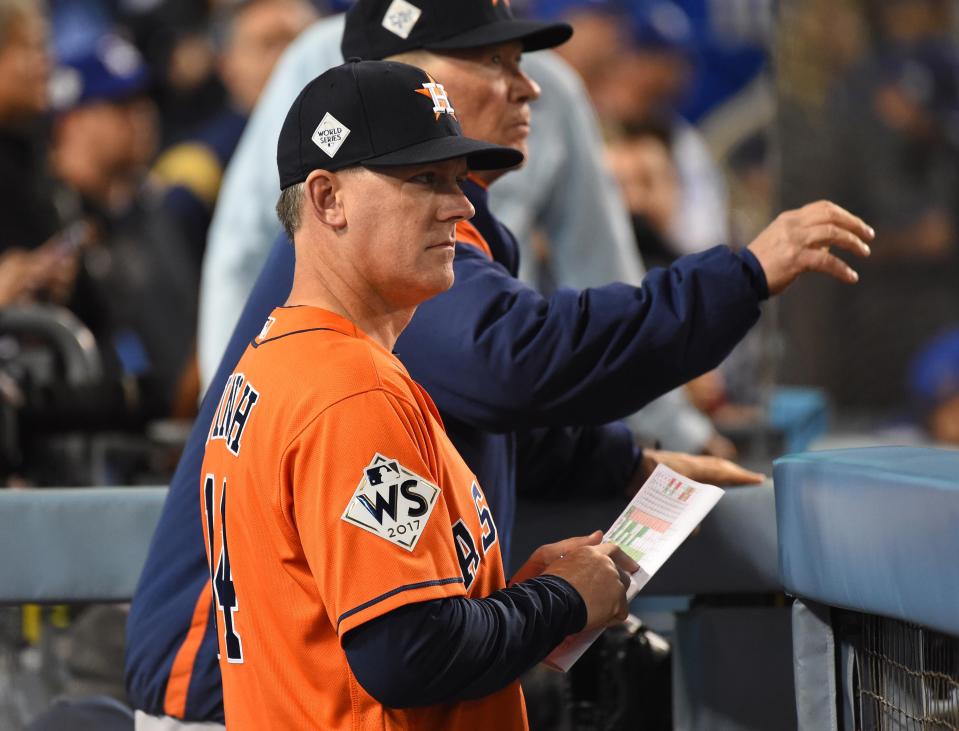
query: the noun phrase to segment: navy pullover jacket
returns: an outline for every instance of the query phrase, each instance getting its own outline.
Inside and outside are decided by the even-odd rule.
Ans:
[[[638,454],[624,425],[607,423],[630,414],[655,397],[715,367],[759,318],[759,302],[768,295],[764,273],[751,252],[735,253],[723,246],[679,259],[671,268],[650,270],[639,289],[619,283],[581,291],[561,289],[547,299],[517,279],[518,257],[515,239],[489,212],[485,189],[470,180],[463,187],[477,211],[473,222],[491,247],[493,261],[474,245],[457,244],[454,287],[421,305],[395,346],[399,357],[436,402],[452,440],[481,483],[496,520],[506,560],[515,504],[517,452],[529,444],[536,452],[535,484],[522,486],[540,494],[567,487],[575,472],[577,491],[608,495],[622,490],[636,466]],[[200,472],[207,432],[227,377],[273,308],[285,302],[292,282],[293,250],[284,237],[274,245],[206,396],[173,479],[133,602],[128,623],[126,681],[131,704],[146,713],[176,715],[196,722],[224,719],[213,615],[197,601],[209,577],[199,511]],[[192,624],[202,639],[196,646],[187,635]]]

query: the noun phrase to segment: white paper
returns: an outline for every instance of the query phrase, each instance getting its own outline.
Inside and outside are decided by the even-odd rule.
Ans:
[[[641,566],[632,576],[626,600],[632,600],[719,501],[725,491],[715,486],[694,482],[660,463],[604,536],[604,542],[615,543]],[[598,629],[569,636],[544,661],[548,666],[566,672],[604,630]]]

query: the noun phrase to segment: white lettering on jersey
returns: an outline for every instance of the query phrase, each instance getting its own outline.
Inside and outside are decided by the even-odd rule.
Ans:
[[[377,453],[363,471],[362,477],[341,518],[346,521],[412,552],[424,530],[441,491],[438,487],[404,467],[396,461]]]
[[[259,399],[260,394],[249,382],[245,382],[245,376],[241,373],[234,373],[228,378],[219,404],[215,413],[207,443],[220,439],[224,440],[229,451],[235,456],[239,454],[243,432],[253,409]]]

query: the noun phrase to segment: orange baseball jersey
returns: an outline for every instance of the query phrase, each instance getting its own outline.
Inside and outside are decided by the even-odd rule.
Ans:
[[[230,731],[276,729],[527,729],[524,702],[518,682],[482,699],[416,709],[387,709],[367,694],[352,674],[340,642],[347,631],[403,605],[447,597],[484,597],[506,585],[496,527],[476,479],[450,442],[432,400],[393,355],[343,318],[322,309],[304,306],[276,308],[229,378],[208,436],[202,473],[201,500],[216,615],[226,721]]]

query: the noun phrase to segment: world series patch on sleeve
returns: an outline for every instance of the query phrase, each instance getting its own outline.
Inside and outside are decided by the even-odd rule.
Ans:
[[[342,519],[412,552],[428,521],[440,492],[440,488],[404,467],[397,461],[377,453],[364,470],[363,475],[343,514]]]
[[[666,561],[702,521],[724,495],[724,491],[717,486],[695,482],[661,464],[653,472],[604,536],[604,542],[613,542],[639,564],[639,569],[632,575],[626,601],[632,600]],[[568,671],[584,652],[602,633],[601,629],[568,636],[544,661],[547,666],[560,671]]]

